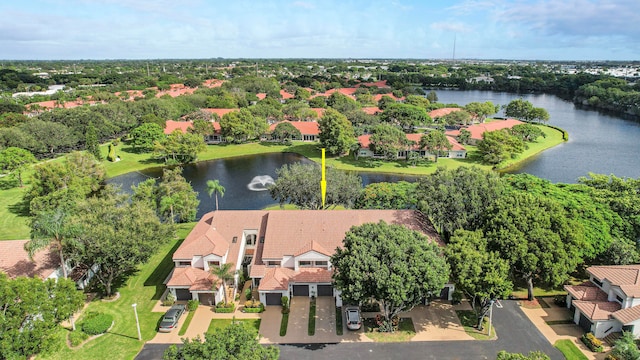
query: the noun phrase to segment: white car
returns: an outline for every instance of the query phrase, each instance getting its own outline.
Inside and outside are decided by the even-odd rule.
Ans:
[[[350,330],[358,330],[361,328],[362,324],[361,318],[360,316],[360,312],[358,308],[348,308],[346,311],[346,316],[347,328]]]

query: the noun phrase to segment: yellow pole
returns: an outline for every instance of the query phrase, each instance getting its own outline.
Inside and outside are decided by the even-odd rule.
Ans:
[[[320,185],[321,185],[322,206],[323,210],[325,208],[326,190],[325,166],[325,148],[322,148],[322,152],[321,171],[321,181]]]

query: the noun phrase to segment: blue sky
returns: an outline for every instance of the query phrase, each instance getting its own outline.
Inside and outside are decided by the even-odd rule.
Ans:
[[[400,0],[291,0],[1,0],[0,5],[0,59],[136,59],[159,58],[407,58],[446,59],[452,58],[454,37],[456,41],[456,58],[568,60],[640,60],[640,0],[468,0],[464,1]]]

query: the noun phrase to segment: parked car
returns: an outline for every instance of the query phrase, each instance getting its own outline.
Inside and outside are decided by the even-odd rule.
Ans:
[[[360,310],[357,308],[347,308],[346,311],[346,318],[347,328],[350,330],[357,330],[361,329],[362,323],[360,315]]]
[[[160,324],[158,331],[163,332],[169,332],[176,328],[179,320],[185,311],[185,305],[181,304],[176,304],[171,307],[165,314]]]

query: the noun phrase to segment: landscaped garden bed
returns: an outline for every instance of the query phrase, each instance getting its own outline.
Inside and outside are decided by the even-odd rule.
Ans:
[[[411,318],[400,318],[397,324],[396,330],[392,332],[383,332],[379,331],[379,325],[375,318],[366,318],[363,322],[366,336],[377,342],[403,342],[408,341],[416,335],[415,327]]]

